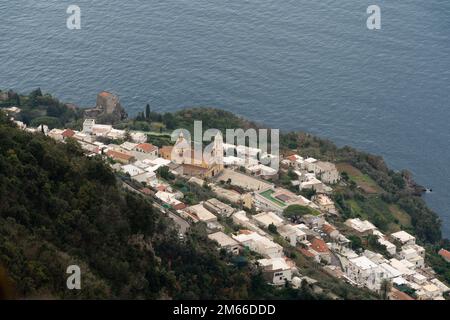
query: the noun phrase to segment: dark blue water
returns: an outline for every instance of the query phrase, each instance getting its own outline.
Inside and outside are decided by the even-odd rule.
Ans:
[[[399,1],[369,0],[312,1],[298,0],[154,0],[76,0],[28,0],[14,1],[0,0],[0,87],[28,91],[39,86],[63,100],[86,106],[94,104],[96,94],[101,90],[110,90],[119,94],[125,107],[132,114],[143,109],[148,101],[156,111],[173,110],[188,106],[214,106],[230,110],[254,120],[283,129],[302,129],[331,139],[340,145],[348,144],[383,156],[394,169],[408,168],[420,183],[435,190],[425,197],[430,206],[437,211],[444,221],[444,234],[450,237],[450,171],[449,167],[450,115],[450,0],[407,0]],[[382,30],[369,32],[366,27],[366,7],[377,3],[382,9]],[[78,4],[82,10],[82,31],[71,31],[66,28],[66,10],[69,4]]]

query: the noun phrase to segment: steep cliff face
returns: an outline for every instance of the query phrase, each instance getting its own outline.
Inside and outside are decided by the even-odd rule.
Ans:
[[[95,108],[85,110],[85,116],[91,118],[97,118],[98,122],[107,123],[114,123],[127,118],[127,114],[123,108],[120,103],[119,97],[109,92],[104,91],[99,93],[97,97],[96,104]]]

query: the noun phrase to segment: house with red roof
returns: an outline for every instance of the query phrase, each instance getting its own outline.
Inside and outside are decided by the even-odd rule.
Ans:
[[[64,130],[62,134],[63,140],[65,140],[65,139],[73,137],[75,134],[75,132],[74,131],[70,129],[65,129],[67,130]]]
[[[133,150],[135,151],[142,152],[148,154],[153,155],[156,157],[158,154],[158,147],[153,145],[149,143],[141,143],[137,145],[136,145]]]
[[[106,154],[106,155],[114,160],[123,164],[128,164],[134,161],[135,160],[134,156],[129,154],[113,150],[108,150]]]
[[[331,252],[328,246],[325,242],[324,240],[314,237],[310,242],[311,244],[308,251],[312,251],[318,253],[322,261],[327,261],[325,262],[330,263],[331,259]]]
[[[439,250],[438,254],[445,260],[450,263],[450,253],[449,251],[442,248],[442,249]]]

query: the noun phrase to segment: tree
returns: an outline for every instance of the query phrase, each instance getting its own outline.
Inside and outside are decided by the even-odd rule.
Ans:
[[[304,206],[299,205],[297,204],[296,204],[288,206],[285,210],[284,208],[283,214],[285,217],[290,219],[294,221],[299,220],[301,216],[309,214],[316,215],[319,213],[315,210],[311,208]]]
[[[129,129],[126,129],[125,131],[125,135],[124,137],[125,141],[131,141],[132,139],[131,134]]]
[[[388,300],[390,291],[391,291],[392,286],[391,282],[387,279],[383,279],[383,280],[380,287],[380,291],[382,299],[387,300]]]
[[[32,106],[30,107],[35,107],[39,105],[38,97],[42,97],[42,93],[39,87],[38,89],[37,89],[33,91],[29,94],[29,104]]]
[[[354,250],[362,248],[362,242],[361,238],[358,237],[354,235],[349,235],[348,238],[351,242],[351,248]]]
[[[279,233],[277,232],[277,228],[272,222],[268,227],[268,231],[274,234],[275,234]]]
[[[175,129],[176,123],[176,121],[174,115],[171,113],[165,113],[163,116],[163,123],[166,125],[167,129]]]
[[[151,113],[150,106],[148,103],[146,106],[145,115],[146,121],[149,122],[151,121]]]
[[[161,178],[168,180],[173,180],[175,177],[170,171],[168,167],[167,166],[163,166],[159,168],[158,167],[157,172]]]
[[[301,190],[300,194],[310,200],[313,199],[311,198],[317,194],[317,193],[315,189],[313,188],[307,188],[309,189],[305,189]]]

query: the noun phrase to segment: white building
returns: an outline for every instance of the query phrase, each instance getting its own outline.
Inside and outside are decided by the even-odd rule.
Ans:
[[[95,119],[85,119],[83,123],[83,128],[82,132],[84,133],[91,134],[93,133],[93,127],[95,124]]]
[[[312,198],[313,202],[317,204],[321,210],[331,214],[337,214],[337,211],[334,204],[333,200],[328,196],[324,194],[319,194],[317,195],[316,195]]]
[[[265,236],[267,233],[254,224],[247,216],[245,212],[246,211],[238,211],[232,215],[232,219],[234,223],[243,227],[250,230],[254,231],[263,236]]]
[[[126,134],[125,130],[120,130],[112,128],[107,134],[106,136],[109,138],[114,140],[119,139],[124,139]]]
[[[217,242],[219,244],[220,248],[222,248],[233,254],[238,255],[240,250],[240,246],[238,242],[224,233],[220,231],[208,235],[208,238],[212,240]]]
[[[345,268],[345,272],[348,278],[356,283],[369,289],[375,291],[379,291],[380,287],[383,277],[383,270],[380,270],[379,266],[375,263],[365,256],[360,256],[360,257],[349,259],[349,262]]]
[[[244,246],[266,257],[271,258],[275,258],[282,257],[283,253],[283,247],[267,238],[255,232],[246,230],[242,230],[239,235],[233,235],[233,238]]]
[[[122,167],[122,171],[125,173],[130,175],[130,177],[133,177],[141,174],[145,172],[145,171],[131,164],[127,164],[129,165],[123,165]]]
[[[318,192],[325,192],[325,187],[321,181],[314,177],[299,183],[299,190],[307,190],[309,189],[314,190]]]
[[[261,164],[258,164],[247,167],[247,171],[256,176],[257,176],[268,179],[276,177],[278,174],[278,170],[276,170],[270,167]]]
[[[408,261],[416,267],[414,268],[423,268],[425,264],[424,262],[424,258],[413,248],[407,248],[403,247],[401,251],[397,254],[400,259],[404,259]]]
[[[138,144],[134,143],[126,141],[127,142],[122,143],[120,146],[120,148],[126,151],[132,151],[137,145]]]
[[[139,144],[141,143],[145,143],[147,140],[147,135],[145,133],[141,132],[131,132],[130,135],[132,141]]]
[[[156,197],[166,204],[169,205],[174,208],[177,209],[184,206],[184,204],[176,198],[176,195],[172,193],[162,191],[158,191],[155,195]],[[195,221],[194,219],[194,222],[196,222],[199,220]]]
[[[416,272],[412,269],[414,269],[414,265],[409,262],[410,261],[404,260],[399,260],[395,258],[393,258],[389,260],[389,264],[396,269],[402,273],[402,275],[406,276],[410,276],[415,274]]]
[[[295,247],[298,243],[305,241],[306,241],[307,237],[306,233],[300,228],[299,229],[298,225],[286,224],[288,225],[282,225],[278,227],[277,228],[278,233],[286,239],[291,245]]]
[[[204,202],[204,207],[209,210],[215,214],[216,214],[227,217],[231,216],[235,210],[234,209],[234,208],[214,198],[212,198]]]
[[[337,183],[340,179],[340,175],[335,165],[336,164],[334,164],[330,162],[318,161],[314,163],[314,170],[313,170],[317,177],[323,182],[329,184],[333,184]]]
[[[145,170],[148,171],[154,172],[160,168],[160,167],[167,166],[171,163],[171,161],[166,159],[160,158],[156,158],[156,159],[149,160],[151,159],[145,160],[142,162],[149,164],[149,167]]]
[[[391,234],[392,239],[395,241],[396,241],[402,245],[413,244],[415,244],[415,237],[406,232],[402,230],[395,233]]]
[[[306,170],[310,172],[314,172],[315,170],[315,164],[317,161],[317,159],[310,157],[309,158],[302,160],[304,161],[299,161],[301,169]]]
[[[283,224],[284,224],[284,220],[276,214],[272,212],[262,212],[252,217],[257,223],[259,225],[263,227],[268,228],[271,223],[277,227]]]
[[[395,255],[396,251],[396,246],[392,243],[382,237],[379,237],[377,240],[379,244],[380,244],[386,247],[386,250],[389,254],[394,255]]]
[[[201,221],[206,222],[206,223],[211,222],[215,222],[217,221],[217,217],[212,213],[204,207],[202,203],[192,206],[186,208],[185,211],[196,216],[200,222]]]
[[[153,172],[145,172],[140,174],[139,174],[132,177],[132,179],[142,183],[147,183],[145,184],[150,185],[152,181],[155,181],[156,179],[156,174]]]
[[[288,264],[284,258],[272,258],[270,259],[262,259],[258,260],[258,264],[262,267],[264,276],[266,280],[275,285],[285,285],[286,281],[291,282],[292,278],[292,267]]]
[[[348,219],[344,224],[355,230],[361,233],[371,233],[375,230],[377,229],[373,224],[366,220],[363,221],[358,218],[354,218],[356,219]]]
[[[236,166],[234,167],[245,166],[246,164],[246,163],[245,159],[233,156],[224,156],[223,158],[223,162],[224,166]],[[253,164],[257,164],[258,162],[259,161],[255,160],[251,163]]]

